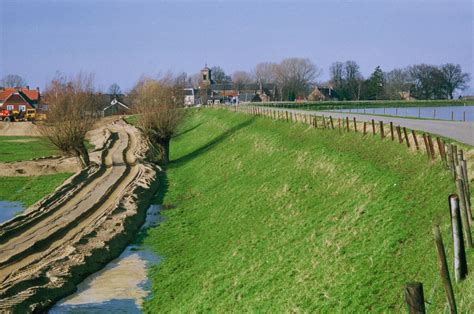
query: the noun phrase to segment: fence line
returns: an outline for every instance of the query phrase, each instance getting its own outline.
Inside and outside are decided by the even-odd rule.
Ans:
[[[465,247],[471,250],[474,246],[471,234],[471,225],[473,221],[473,216],[471,210],[471,204],[467,163],[463,150],[451,143],[446,143],[440,137],[436,137],[436,150],[431,134],[424,133],[420,135],[414,130],[408,132],[406,128],[397,124],[396,129],[399,144],[406,143],[408,149],[413,149],[417,151],[424,149],[431,164],[438,159],[451,174],[458,192],[449,196],[449,210],[451,221],[451,231],[454,247],[453,259],[455,276],[457,284],[467,276],[467,267]],[[329,116],[326,123],[326,117],[308,113],[297,113],[286,110],[277,110],[251,106],[230,107],[232,111],[270,118],[276,120],[291,121],[295,123],[302,123],[317,129],[328,129],[335,130],[333,117]],[[447,259],[444,245],[439,228],[436,224],[433,228],[433,234],[437,250],[440,274],[451,313],[457,313],[455,298],[447,264]],[[416,282],[407,284],[405,288],[405,299],[410,313],[425,313],[423,290],[422,283]],[[352,132],[348,117],[342,119],[338,118],[338,132]],[[383,122],[379,121],[378,130],[381,140],[387,139]],[[390,121],[389,128],[391,141],[395,141],[394,126]],[[363,137],[367,134],[367,121],[363,121],[361,128]],[[375,121],[371,119],[372,133],[375,137],[377,131]],[[354,116],[353,121],[353,131],[358,132],[358,123]],[[215,105],[213,107],[229,109],[229,106]],[[420,144],[419,137],[423,138],[424,148]],[[319,125],[318,120],[322,121]],[[466,246],[463,245],[466,240]]]

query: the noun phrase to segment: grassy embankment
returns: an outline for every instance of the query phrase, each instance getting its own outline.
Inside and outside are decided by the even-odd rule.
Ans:
[[[145,303],[146,312],[231,311],[304,311],[330,312],[405,311],[403,288],[407,281],[423,281],[429,311],[440,312],[445,304],[431,232],[432,223],[440,223],[451,256],[447,196],[456,190],[448,174],[439,163],[428,164],[425,155],[409,151],[402,145],[375,137],[329,130],[315,130],[303,125],[252,117],[220,110],[201,110],[190,115],[180,133],[172,140],[171,153],[172,162],[162,178],[162,189],[157,201],[167,205],[162,214],[166,219],[161,225],[148,231],[144,239],[165,260],[149,272],[152,282],[152,298]],[[474,309],[472,294],[474,283],[472,278],[455,287],[459,309]],[[474,268],[474,257],[469,252],[469,265]]]
[[[408,107],[434,107],[457,106],[474,106],[474,100],[415,100],[411,101],[389,100],[373,100],[371,101],[327,101],[305,102],[276,102],[260,103],[259,105],[263,106],[285,108],[300,109],[317,110],[340,109],[374,108],[393,108],[397,107],[401,108]]]
[[[59,155],[59,151],[54,146],[47,138],[43,137],[14,136],[0,136],[0,162],[10,162],[28,160],[36,158],[55,155]]]
[[[25,177],[0,177],[0,200],[5,201],[19,201],[26,207],[31,205],[46,195],[50,193],[66,179],[72,174],[70,173],[57,173],[59,174]],[[59,154],[58,150],[44,137],[10,136],[0,136],[0,162],[13,162],[34,159],[32,158],[46,157]]]

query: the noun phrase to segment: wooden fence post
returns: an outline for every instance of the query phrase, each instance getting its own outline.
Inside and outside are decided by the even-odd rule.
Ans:
[[[453,154],[453,146],[452,144],[448,144],[447,146],[448,154],[447,156],[448,160],[448,165],[451,172],[454,180],[456,180],[456,171]]]
[[[458,161],[457,157],[458,153],[457,145],[452,144],[454,145],[452,145],[453,149],[453,158],[455,166],[458,166]]]
[[[462,169],[465,189],[466,193],[466,197],[469,204],[469,208],[471,209],[471,201],[470,184],[468,176],[467,168],[467,164],[466,160],[463,160],[459,163],[461,163],[461,167]]]
[[[406,284],[405,289],[405,300],[408,306],[408,314],[425,314],[426,312],[424,301],[423,285],[419,282],[412,282]]]
[[[289,122],[288,111],[285,111],[286,117],[286,122]]]
[[[349,124],[349,119],[346,115],[346,129],[348,133],[350,131]]]
[[[363,135],[366,135],[367,131],[367,123],[368,122],[364,121],[363,126]]]
[[[356,119],[357,118],[353,117],[354,131],[357,132],[357,124]]]
[[[380,130],[381,138],[382,139],[384,139],[385,135],[384,134],[384,128],[383,121],[379,121]]]
[[[431,158],[430,146],[429,145],[426,134],[424,132],[423,134],[423,138],[427,154],[428,158]]]
[[[410,143],[409,139],[408,134],[405,127],[403,127],[403,130],[406,141],[407,147],[410,148]]]
[[[394,141],[394,133],[393,126],[393,122],[390,122],[390,126],[391,140]]]
[[[374,136],[376,132],[375,129],[375,123],[373,118],[371,121],[372,123],[373,134]]]
[[[315,129],[316,128],[318,128],[317,117],[316,115],[314,118]]]
[[[341,131],[341,118],[338,118],[338,127],[340,133]]]
[[[455,278],[456,282],[459,282],[465,278],[468,272],[467,268],[466,253],[465,254],[464,239],[462,229],[461,212],[460,214],[459,199],[456,194],[449,195],[449,202],[451,221],[453,241],[454,251],[454,268]]]
[[[416,134],[416,133],[413,129],[411,132],[413,137],[416,149],[419,150],[419,145],[418,140]]]
[[[401,132],[400,126],[396,126],[396,129],[398,137],[398,138],[400,145],[403,141],[402,137]]]
[[[471,232],[470,227],[470,221],[473,219],[467,209],[465,196],[464,189],[464,185],[462,179],[458,177],[456,180],[456,185],[458,193],[460,200],[461,216],[463,224],[463,228],[465,235],[467,246],[469,248],[474,248],[472,240]]]
[[[439,152],[442,160],[445,164],[446,165],[447,165],[445,149],[444,151],[444,145],[441,138],[439,137],[436,138],[436,139],[438,147]]]
[[[439,270],[440,268],[440,274],[443,284],[447,300],[449,304],[451,313],[457,313],[457,311],[454,294],[450,278],[446,257],[444,246],[439,226],[433,226],[433,231],[434,239],[436,244],[438,260]]]
[[[468,219],[468,223],[473,221],[470,205],[466,191],[466,186],[463,173],[463,170],[461,166],[456,166],[456,170],[457,178],[456,182],[459,198],[460,196],[461,202],[461,209],[465,212]]]
[[[436,157],[433,143],[432,138],[430,134],[428,134],[427,137],[430,148],[431,155],[431,159],[434,160],[435,160]]]
[[[325,117],[323,114],[322,119],[322,125],[324,129],[326,128],[326,124]]]
[[[334,126],[332,116],[330,116],[330,120],[331,128],[334,129]]]

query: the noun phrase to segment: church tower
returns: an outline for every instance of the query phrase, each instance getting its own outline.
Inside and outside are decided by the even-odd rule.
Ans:
[[[211,74],[211,68],[210,70],[207,66],[207,64],[201,71],[202,84],[205,85],[211,85],[212,81]]]

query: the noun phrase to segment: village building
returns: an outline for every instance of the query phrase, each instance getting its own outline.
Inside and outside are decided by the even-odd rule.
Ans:
[[[130,108],[122,102],[120,101],[116,98],[114,98],[110,103],[110,104],[102,109],[102,116],[121,115],[129,114]]]
[[[201,83],[199,88],[187,88],[184,90],[185,96],[185,106],[191,106],[206,103],[206,104],[219,103],[229,103],[254,102],[271,101],[276,97],[277,91],[276,84],[260,84],[256,83],[248,84],[236,84],[232,82],[220,83],[219,84],[214,81],[212,75],[212,70],[206,66],[201,71]]]
[[[24,112],[29,109],[35,109],[39,106],[40,102],[40,93],[39,88],[32,90],[30,90],[28,86],[20,88],[0,88],[0,110],[7,110],[17,112]]]

